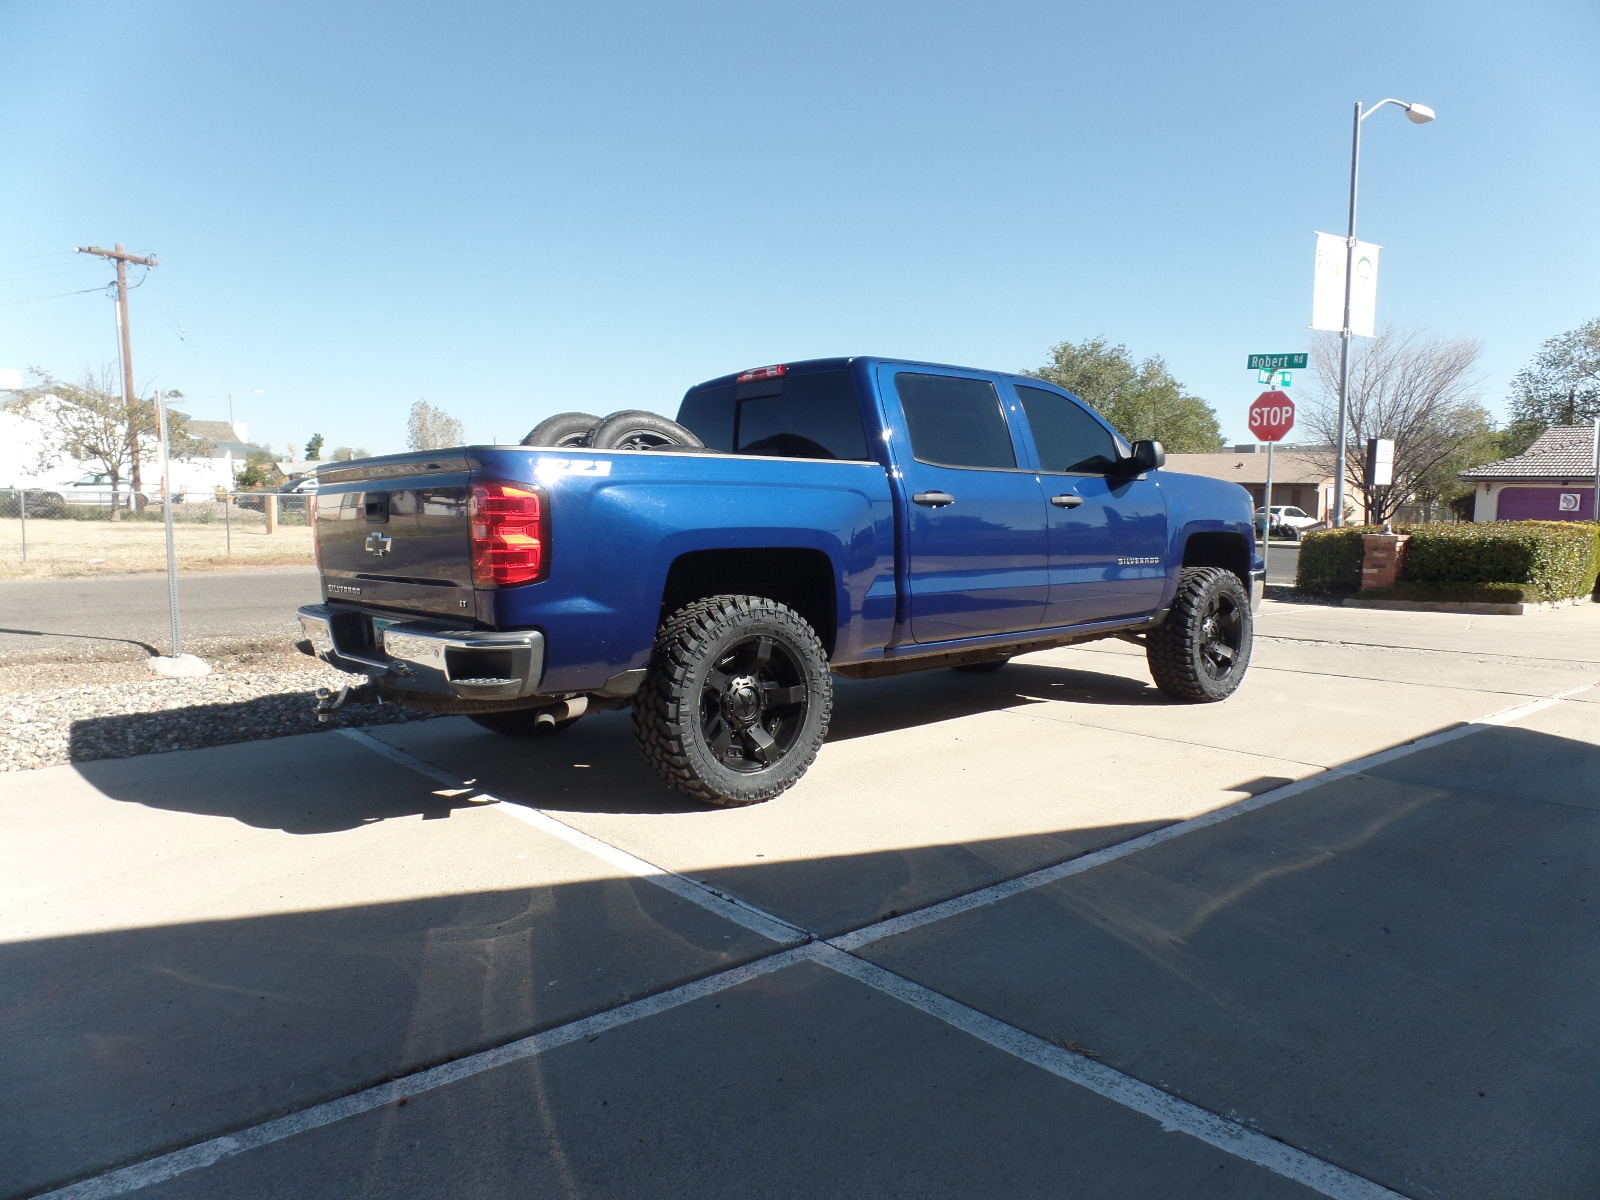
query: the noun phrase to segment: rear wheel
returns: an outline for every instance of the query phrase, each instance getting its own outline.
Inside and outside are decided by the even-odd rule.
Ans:
[[[646,760],[668,785],[700,800],[722,806],[742,806],[771,799],[791,787],[810,766],[827,731],[832,703],[831,678],[824,649],[810,625],[790,608],[764,597],[720,596],[691,603],[672,615],[661,627],[647,676],[634,703],[635,730]]]
[[[664,446],[702,447],[702,443],[694,433],[671,419],[643,410],[625,410],[610,414],[595,427],[589,443],[593,448],[628,450],[649,450]]]
[[[1250,661],[1253,636],[1253,618],[1249,598],[1239,577],[1221,567],[1183,568],[1174,602],[1165,622],[1146,636],[1147,659],[1153,679],[1162,691],[1177,700],[1194,703],[1213,702],[1225,699],[1238,688]]]
[[[574,411],[557,414],[539,423],[521,440],[521,445],[545,447],[559,446],[568,447],[588,446],[591,433],[601,419],[596,415]]]

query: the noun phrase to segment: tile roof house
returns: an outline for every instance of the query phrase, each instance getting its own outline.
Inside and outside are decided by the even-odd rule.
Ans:
[[[1551,426],[1522,454],[1479,466],[1461,473],[1458,478],[1475,485],[1474,521],[1485,522],[1500,520],[1582,520],[1595,518],[1596,441],[1600,434],[1600,425]]]
[[[1299,448],[1280,448],[1273,454],[1273,504],[1298,507],[1311,516],[1324,520],[1331,509],[1334,484],[1333,476],[1317,464],[1312,455]],[[1172,453],[1167,454],[1166,468],[1170,470],[1238,483],[1251,494],[1253,507],[1263,507],[1268,456],[1265,446],[1249,445],[1235,446],[1230,452],[1190,454]]]

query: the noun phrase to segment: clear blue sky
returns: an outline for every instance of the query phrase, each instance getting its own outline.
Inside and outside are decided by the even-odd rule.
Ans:
[[[139,380],[185,391],[195,416],[225,417],[227,391],[256,439],[401,449],[406,408],[421,396],[461,417],[471,441],[515,440],[542,416],[568,408],[673,410],[687,384],[745,366],[816,356],[873,352],[1008,369],[1040,365],[1050,344],[1100,334],[1166,360],[1180,380],[1217,407],[1229,439],[1245,440],[1246,354],[1304,349],[1315,229],[1343,230],[1351,103],[1395,96],[1435,106],[1439,121],[1415,128],[1393,107],[1366,122],[1361,236],[1384,245],[1378,319],[1483,341],[1486,403],[1500,411],[1508,380],[1545,339],[1600,314],[1600,9],[1589,0],[1508,4],[1063,2],[687,3],[404,3],[7,0],[0,8],[5,78],[0,145],[0,367],[40,365],[66,375],[115,358],[112,306],[99,294],[30,300],[103,282],[105,267],[60,252],[89,242],[157,252],[162,264],[131,297]]]

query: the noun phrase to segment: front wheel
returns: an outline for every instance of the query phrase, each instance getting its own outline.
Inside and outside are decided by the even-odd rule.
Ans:
[[[792,609],[764,597],[724,595],[693,602],[666,619],[660,630],[648,672],[634,703],[635,731],[647,762],[670,786],[705,802],[731,808],[773,799],[798,781],[811,764],[827,731],[832,703],[831,678],[824,649],[811,626]]]
[[[1177,700],[1193,703],[1216,702],[1227,698],[1238,688],[1250,661],[1253,637],[1253,618],[1249,597],[1237,575],[1217,567],[1183,568],[1176,595],[1166,621],[1147,635],[1147,661],[1154,681],[1163,692]]]

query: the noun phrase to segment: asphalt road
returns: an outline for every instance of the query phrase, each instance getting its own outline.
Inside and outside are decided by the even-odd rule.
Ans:
[[[1118,641],[1027,656],[988,676],[941,672],[837,685],[832,732],[806,779],[779,799],[745,809],[711,810],[665,789],[641,762],[624,712],[587,716],[557,739],[505,739],[458,717],[0,775],[0,1197],[128,1194],[141,1200],[581,1197],[806,1200],[819,1196],[1395,1200],[1559,1200],[1599,1194],[1600,898],[1600,605],[1508,618],[1267,604],[1249,678],[1226,704],[1178,706],[1153,691],[1140,649]]]
[[[157,573],[72,579],[0,581],[0,658],[49,650],[75,655],[124,648],[138,653],[142,644],[166,651],[169,617],[166,577]],[[315,567],[282,567],[248,571],[188,574],[179,576],[179,600],[183,634],[187,637],[251,637],[293,633],[297,606],[321,599]]]
[[[1268,559],[1268,582],[1275,585],[1294,585],[1300,547],[1298,543],[1274,542],[1269,546]]]

